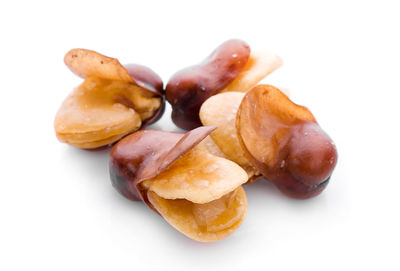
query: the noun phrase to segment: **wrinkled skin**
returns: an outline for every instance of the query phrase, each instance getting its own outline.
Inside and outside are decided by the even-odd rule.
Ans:
[[[315,196],[322,192],[327,185],[337,162],[337,152],[334,143],[324,131],[320,128],[311,112],[307,108],[295,104],[284,94],[274,87],[269,85],[259,85],[248,92],[242,101],[237,114],[236,125],[240,142],[252,164],[260,171],[267,180],[273,183],[285,194],[294,198],[303,199]]]
[[[246,43],[240,40],[229,40],[221,45],[210,55],[204,61],[197,65],[183,69],[172,76],[166,87],[166,98],[172,107],[172,119],[175,124],[182,129],[189,130],[201,126],[199,115],[199,110],[201,105],[206,99],[222,90],[227,86],[238,76],[245,66],[248,60],[250,53],[250,48]]]

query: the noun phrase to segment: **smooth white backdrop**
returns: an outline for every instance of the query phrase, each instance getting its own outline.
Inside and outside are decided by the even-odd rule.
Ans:
[[[400,46],[399,30],[400,22],[398,1],[232,1],[70,1],[5,1],[0,4],[1,139],[0,238],[0,270],[362,270],[399,270],[400,216],[399,138]],[[69,49],[78,47],[91,49],[119,59],[123,63],[141,63],[155,70],[166,82],[175,71],[200,61],[222,42],[231,38],[239,38],[248,42],[251,47],[272,50],[283,58],[284,66],[263,81],[290,89],[292,100],[310,108],[321,125],[336,142],[339,154],[339,162],[328,187],[320,196],[301,202],[284,197],[269,183],[262,181],[246,187],[249,204],[247,217],[240,229],[229,238],[216,243],[197,243],[183,236],[139,202],[130,202],[117,193],[111,186],[108,175],[108,150],[93,152],[81,150],[60,143],[56,140],[53,129],[54,116],[63,99],[82,80],[70,72],[63,62],[63,56]],[[169,106],[161,121],[151,127],[156,129],[177,130],[170,120]]]

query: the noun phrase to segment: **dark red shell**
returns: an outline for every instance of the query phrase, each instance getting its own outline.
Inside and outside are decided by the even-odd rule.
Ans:
[[[145,191],[141,191],[139,184],[144,180],[152,178],[156,176],[164,170],[176,160],[198,144],[217,127],[207,126],[195,129],[186,133],[172,132],[156,130],[142,130],[134,133],[124,138],[114,146],[110,154],[110,164],[109,162],[110,175],[113,186],[127,198],[135,201],[139,200],[143,201],[152,208],[151,204],[148,202]]]
[[[269,181],[273,183],[285,194],[294,198],[304,199],[318,195],[327,185],[337,162],[337,153],[335,145],[328,135],[322,130],[309,110],[292,102],[289,98],[278,89],[269,85],[258,85],[245,94],[238,111],[236,123],[239,140],[250,161],[261,174]]]
[[[202,125],[199,118],[199,111],[203,102],[211,96],[216,94],[223,89],[237,77],[243,69],[248,60],[250,53],[250,48],[244,41],[238,40],[229,40],[224,43],[214,50],[204,61],[197,65],[186,68],[176,73],[169,81],[166,87],[166,98],[172,107],[172,120],[180,128],[187,130],[193,129]]]

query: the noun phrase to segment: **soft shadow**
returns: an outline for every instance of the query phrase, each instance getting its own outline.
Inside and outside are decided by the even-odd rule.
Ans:
[[[155,123],[146,127],[145,129],[148,130],[158,130],[169,131],[185,133],[186,131],[180,128],[173,124],[168,124],[167,128],[166,125],[162,123],[156,122],[158,123]]]
[[[155,124],[152,124],[146,127],[145,130],[160,130],[164,129],[161,127],[163,126],[158,123],[153,123]]]
[[[246,193],[253,195],[259,195],[277,198],[283,196],[281,193],[273,184],[262,178],[253,183],[249,184],[242,185],[246,191]],[[248,197],[250,197],[249,194]]]
[[[243,186],[246,191],[249,205],[256,204],[277,204],[286,206],[288,208],[299,209],[303,209],[310,208],[310,206],[324,204],[326,201],[324,194],[324,191],[319,195],[315,197],[307,199],[297,199],[291,198],[285,195],[278,190],[275,185],[271,183],[264,179],[259,179],[254,183]]]
[[[68,171],[80,172],[82,177],[85,181],[90,182],[94,189],[98,190],[101,193],[106,193],[108,198],[109,196],[113,202],[117,202],[123,208],[132,208],[137,209],[140,213],[145,211],[146,207],[141,201],[135,202],[127,199],[116,190],[113,187],[110,179],[109,170],[109,157],[112,147],[104,147],[92,150],[86,150],[68,146],[63,152],[62,160],[66,165]]]
[[[69,147],[64,150],[62,159],[66,164],[69,169],[78,171],[88,173],[92,176],[91,180],[100,180],[107,179],[108,175],[108,163],[109,155],[111,148],[101,148],[93,150],[85,150],[73,147]],[[107,174],[103,174],[106,172]]]

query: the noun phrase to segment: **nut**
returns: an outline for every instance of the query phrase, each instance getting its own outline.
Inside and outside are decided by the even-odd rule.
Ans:
[[[177,126],[183,129],[189,130],[202,125],[198,114],[202,103],[210,97],[220,92],[235,91],[244,92],[256,85],[259,81],[282,65],[282,60],[277,56],[271,52],[257,51],[250,51],[249,46],[245,42],[238,40],[229,40],[218,47],[208,58],[198,65],[187,68],[175,74],[168,83],[166,89],[166,97],[168,101],[172,106],[172,119]]]
[[[247,208],[247,202],[245,192],[240,186],[247,181],[247,173],[235,163],[212,154],[200,144],[216,127],[200,127],[185,134],[181,133],[152,130],[143,130],[126,137],[114,146],[110,155],[110,173],[113,186],[125,196],[132,200],[141,200],[167,220],[173,227],[187,236],[195,240],[206,242],[219,240],[226,237],[239,227],[245,215]]]
[[[57,138],[63,142],[83,148],[95,148],[110,144],[115,142],[124,136],[145,126],[157,120],[163,114],[164,104],[162,96],[162,81],[154,72],[147,68],[139,65],[134,65],[123,67],[116,59],[107,57],[93,51],[82,49],[73,49],[66,54],[64,61],[72,72],[85,79],[83,83],[74,90],[66,99],[58,110],[54,124]]]
[[[172,120],[178,127],[188,130],[201,126],[198,114],[201,105],[206,99],[222,90],[226,87],[238,76],[245,66],[248,60],[250,52],[250,48],[244,41],[238,40],[228,40],[213,51],[204,61],[197,65],[183,69],[172,76],[166,87],[166,98],[172,107]]]
[[[250,180],[255,180],[260,172],[269,181],[273,183],[285,194],[294,198],[308,198],[318,195],[326,186],[337,161],[337,153],[334,143],[329,137],[319,126],[314,117],[307,108],[295,104],[283,93],[278,89],[269,85],[258,85],[245,94],[229,92],[216,95],[208,99],[203,105],[200,111],[200,118],[205,125],[214,125],[219,127],[210,136],[226,157],[236,162],[248,172]]]
[[[246,94],[242,101],[237,114],[236,125],[239,139],[251,162],[263,175],[269,181],[273,183],[285,194],[294,198],[308,198],[318,195],[327,185],[337,161],[337,152],[334,143],[320,127],[312,114],[307,108],[294,103],[278,89],[269,85],[260,85],[255,87]]]

